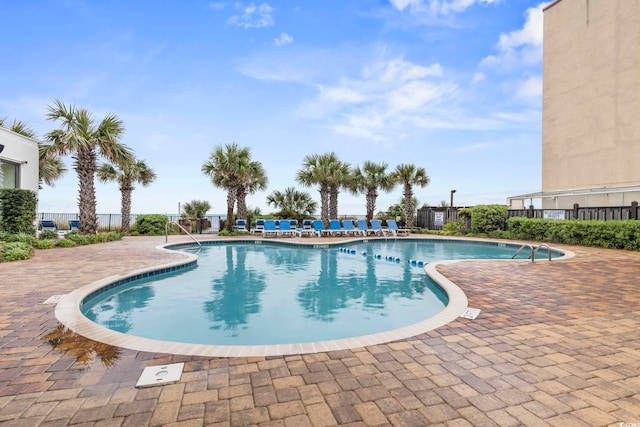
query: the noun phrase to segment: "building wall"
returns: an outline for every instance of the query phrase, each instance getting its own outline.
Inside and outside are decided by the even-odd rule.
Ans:
[[[0,144],[5,146],[0,155],[0,161],[17,165],[19,169],[19,178],[17,184],[17,188],[26,189],[38,192],[39,180],[39,155],[37,142],[0,127]]]
[[[544,12],[542,161],[542,192],[635,185],[640,185],[640,0],[559,0],[547,7]],[[627,205],[635,194],[621,195],[599,198],[598,202],[616,204],[622,199]],[[575,200],[548,200],[543,200],[543,207],[570,207]]]

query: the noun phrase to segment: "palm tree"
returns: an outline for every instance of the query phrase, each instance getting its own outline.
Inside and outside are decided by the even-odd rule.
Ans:
[[[204,218],[211,207],[210,202],[203,200],[193,200],[184,204],[183,209],[184,216],[190,219],[199,219]]]
[[[369,161],[365,161],[361,167],[357,167],[353,170],[353,174],[352,190],[357,193],[364,193],[366,197],[366,219],[369,223],[374,215],[379,188],[387,193],[395,186],[395,182],[392,180],[390,175],[386,172],[388,165],[387,163],[376,163]]]
[[[407,227],[413,227],[415,224],[415,210],[413,190],[413,186],[417,185],[423,188],[429,184],[430,180],[425,169],[411,164],[399,164],[391,174],[391,178],[394,182],[403,185],[403,193],[406,224]]]
[[[243,176],[236,195],[238,218],[248,220],[246,201],[246,196],[249,194],[253,194],[257,191],[266,189],[268,181],[266,173],[262,164],[257,161],[251,161],[248,165]]]
[[[330,211],[329,207],[330,195],[337,190],[340,173],[335,171],[342,168],[343,164],[338,159],[335,153],[331,152],[323,155],[307,155],[303,160],[303,168],[299,170],[296,177],[296,181],[307,187],[315,184],[319,185],[319,191],[321,199],[321,219],[326,226],[328,225],[330,213],[337,214],[337,192],[334,194],[335,212]]]
[[[67,170],[62,160],[53,149],[51,145],[45,144],[38,140],[36,132],[24,122],[15,120],[10,125],[6,126],[6,118],[0,118],[0,126],[26,137],[33,139],[38,143],[39,155],[39,187],[42,188],[42,183],[53,187],[56,180],[60,178]]]
[[[329,203],[329,218],[338,218],[338,197],[340,188],[344,187],[348,188],[352,186],[350,170],[350,165],[340,161],[332,152],[326,160],[330,165]]]
[[[131,200],[131,196],[136,183],[146,186],[153,182],[156,178],[156,173],[142,160],[141,160],[115,167],[109,164],[102,164],[97,171],[97,175],[101,182],[115,181],[119,183],[121,195],[121,231],[125,233],[130,233]]]
[[[233,214],[234,206],[240,187],[246,183],[247,178],[247,170],[250,166],[250,149],[245,147],[241,148],[235,143],[222,146],[216,146],[212,152],[208,160],[202,166],[201,171],[206,175],[210,177],[214,186],[227,190],[227,217],[226,226],[227,230],[232,231],[233,223]]]
[[[133,153],[127,146],[117,142],[124,131],[122,122],[115,114],[107,114],[100,123],[96,124],[89,110],[82,108],[77,108],[73,105],[67,106],[59,100],[55,100],[53,105],[48,107],[47,119],[54,121],[60,121],[63,127],[52,131],[45,137],[53,144],[52,150],[59,154],[71,154],[74,160],[74,165],[79,181],[79,210],[80,230],[81,234],[95,234],[98,228],[94,179],[98,168],[97,163],[98,156],[102,157],[112,164],[122,166],[133,162]]]
[[[278,216],[283,217],[296,219],[300,221],[306,217],[313,215],[317,208],[317,202],[313,200],[310,194],[306,192],[301,192],[292,187],[288,187],[282,192],[276,190],[269,195],[266,200],[268,205],[270,205],[279,210]]]

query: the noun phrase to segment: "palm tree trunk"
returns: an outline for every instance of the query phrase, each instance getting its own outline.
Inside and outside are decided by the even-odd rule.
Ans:
[[[238,219],[247,219],[246,192],[246,187],[240,186],[238,189],[236,196]]]
[[[329,201],[329,219],[338,219],[338,200],[339,190],[337,186],[333,186],[330,188]]]
[[[132,192],[134,188],[132,185],[128,184],[123,184],[120,189],[121,191],[121,231],[128,234],[130,231],[131,199]]]
[[[328,209],[329,199],[329,188],[325,185],[321,185],[319,190],[320,194],[321,202],[321,219],[325,227],[328,227],[329,221],[329,213]]]
[[[410,228],[414,226],[413,221],[414,221],[413,208],[413,197],[412,186],[409,184],[405,184],[404,192],[405,206],[405,218],[406,222],[405,226]]]
[[[234,206],[236,198],[236,187],[229,187],[227,194],[227,213],[226,228],[230,233],[233,229],[233,216]]]
[[[376,200],[378,195],[375,188],[369,188],[366,194],[366,219],[369,224],[373,218],[374,214],[376,205]]]
[[[79,181],[79,206],[80,234],[96,234],[98,227],[96,209],[96,197],[95,192],[94,179],[97,167],[96,164],[96,155],[94,150],[79,150],[76,156],[75,167]]]

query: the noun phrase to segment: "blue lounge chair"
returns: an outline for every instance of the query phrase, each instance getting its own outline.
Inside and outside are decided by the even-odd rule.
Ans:
[[[292,228],[289,220],[280,220],[279,223],[279,229],[277,233],[278,236],[285,237],[294,237],[297,233],[296,229]]]
[[[265,238],[269,236],[277,237],[278,235],[278,231],[276,227],[276,223],[275,220],[265,220],[264,223],[264,227],[262,231],[262,234]]]
[[[250,233],[253,234],[258,233],[262,233],[263,228],[264,230],[264,226],[265,220],[263,219],[257,219],[255,223],[255,227],[251,229]]]
[[[374,230],[373,230],[368,227],[366,219],[362,219],[357,221],[357,224],[358,228],[365,236],[371,234],[376,234]]]
[[[354,236],[357,235],[364,235],[364,234],[361,229],[356,229],[352,220],[350,220],[346,219],[342,221],[342,227],[344,231],[345,234]]]
[[[302,228],[297,228],[297,232],[300,237],[311,236],[312,236],[316,235],[316,231],[312,228],[313,221],[308,219],[302,221]]]
[[[294,219],[290,219],[289,221],[292,229],[297,229],[298,227],[298,221]]]
[[[381,220],[373,219],[371,221],[371,229],[375,235],[383,236],[388,234],[387,230],[383,229],[382,226]]]
[[[247,221],[244,219],[237,219],[234,226],[234,231],[245,232],[247,232],[248,231],[247,226]]]
[[[341,225],[339,220],[337,219],[333,219],[329,221],[329,231],[330,235],[334,236],[338,236],[346,234],[345,233],[345,232]]]
[[[79,220],[70,220],[68,222],[70,230],[71,231],[78,231],[79,229]]]
[[[313,229],[315,230],[318,236],[323,236],[330,235],[330,231],[324,228],[324,223],[320,220],[314,220],[312,224]]]
[[[410,234],[410,230],[405,228],[399,228],[396,221],[394,220],[388,219],[386,222],[388,228],[393,235],[394,236],[407,236]]]
[[[39,226],[40,231],[58,231],[58,229],[57,225],[54,221],[50,220],[41,220]]]

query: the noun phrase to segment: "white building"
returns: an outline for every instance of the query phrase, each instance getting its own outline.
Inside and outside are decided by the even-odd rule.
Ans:
[[[39,186],[39,155],[38,144],[36,141],[13,132],[4,128],[0,127],[0,188],[11,188],[31,190],[37,193]]]

